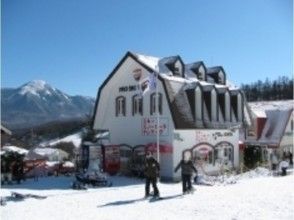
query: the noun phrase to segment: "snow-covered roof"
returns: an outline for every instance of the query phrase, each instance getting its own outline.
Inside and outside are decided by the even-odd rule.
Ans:
[[[32,151],[37,154],[43,156],[48,156],[54,154],[66,153],[66,152],[60,149],[54,148],[45,148],[39,147],[32,150]]]
[[[178,75],[174,75],[171,71],[167,66],[167,65],[175,62],[182,59],[178,56],[173,56],[161,58],[134,53],[130,53],[134,56],[141,62],[152,70],[158,73],[164,84],[166,89],[168,98],[171,105],[171,109],[174,121],[177,128],[190,128],[195,127],[195,123],[193,113],[193,108],[189,102],[187,94],[187,90],[195,89],[197,85],[201,86],[203,91],[210,91],[216,87],[218,93],[223,93],[228,90],[233,94],[241,91],[233,84],[226,80],[227,85],[219,84],[215,83],[215,80],[211,77],[213,73],[217,72],[222,71],[224,72],[223,67],[219,66],[208,68],[208,75],[206,72],[206,81],[198,80],[195,73],[193,73],[192,68],[196,68],[203,64],[204,68],[205,67],[202,61],[184,65],[184,73],[181,73],[182,77]],[[226,126],[222,119],[217,123],[218,125],[214,123],[206,123],[205,127],[213,127],[217,126],[225,128],[227,126],[233,126],[238,122],[227,123]],[[207,110],[204,105],[204,114],[209,115],[205,113]],[[250,120],[250,117],[245,117],[245,120]],[[247,124],[251,124],[248,121]],[[246,112],[246,109],[243,111]]]
[[[4,151],[12,152],[16,152],[20,154],[25,154],[25,156],[28,152],[28,150],[26,150],[26,149],[15,146],[5,146],[1,149]]]
[[[256,117],[261,118],[266,118],[266,114],[264,110],[260,109],[255,109],[251,111],[253,112],[253,113]]]
[[[5,133],[9,135],[12,135],[12,132],[1,124],[1,133]]]
[[[260,138],[258,141],[261,143],[272,145],[278,145],[280,142],[282,137],[283,137],[285,130],[286,127],[292,113],[293,109],[285,109],[281,110],[267,110],[265,111],[267,120],[266,121],[265,125]]]
[[[48,141],[43,142],[38,145],[42,147],[48,146],[52,146],[62,142],[72,142],[76,148],[80,147],[82,140],[82,132],[78,132],[76,133],[75,133],[59,139],[56,139]]]
[[[223,71],[223,68],[220,66],[213,66],[215,67],[211,67],[207,68],[207,74],[215,74],[221,71]]]
[[[172,72],[167,68],[166,64],[171,62],[175,62],[176,59],[180,59],[180,57],[178,56],[172,56],[161,58],[136,53],[132,53],[138,60],[142,62],[154,71],[159,73],[162,78],[166,78],[167,75],[171,77],[166,79],[182,80],[182,82],[188,82],[189,84],[189,81],[185,81],[185,79],[180,77],[177,77],[173,76]],[[193,63],[187,64],[185,66],[185,72],[184,74],[187,80],[196,80],[200,82],[201,85],[222,85],[220,84],[216,84],[213,79],[209,76],[207,76],[209,81],[209,77],[212,80],[208,82],[203,81],[199,81],[195,76],[196,75],[191,72],[191,68],[196,68],[194,67],[199,66],[202,64],[204,65],[202,61],[198,61]],[[226,84],[225,86],[230,89],[237,89],[237,87],[232,83],[227,80],[226,79]],[[209,72],[213,72],[217,71],[222,70],[224,69],[220,66],[215,66],[217,67],[206,68],[211,70]]]

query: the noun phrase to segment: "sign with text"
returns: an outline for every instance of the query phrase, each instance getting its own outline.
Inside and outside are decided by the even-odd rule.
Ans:
[[[142,129],[141,132],[143,136],[153,136],[157,134],[157,118],[155,117],[145,117],[147,118],[143,118],[141,124]],[[159,132],[160,136],[167,136],[168,134],[168,118],[164,118],[160,117],[159,122]]]
[[[229,131],[223,131],[209,132],[201,130],[199,130],[195,132],[196,142],[209,142],[213,140],[216,141],[228,138],[233,136],[233,132]]]

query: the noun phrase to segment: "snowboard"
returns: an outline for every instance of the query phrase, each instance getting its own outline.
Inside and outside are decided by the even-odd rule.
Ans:
[[[43,199],[47,198],[46,196],[42,196],[33,194],[24,194],[15,192],[11,192],[11,197],[18,200],[22,200],[26,198],[32,198],[39,199]]]
[[[149,202],[153,202],[162,200],[165,198],[163,197],[151,197],[149,200]]]

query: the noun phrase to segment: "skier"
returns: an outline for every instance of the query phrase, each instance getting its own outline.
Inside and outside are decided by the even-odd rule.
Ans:
[[[145,176],[146,180],[145,185],[145,198],[147,198],[150,194],[150,184],[151,182],[154,192],[153,196],[156,198],[159,198],[159,191],[157,185],[157,176],[159,173],[160,168],[159,164],[154,157],[153,157],[151,152],[149,150],[146,154],[145,165]]]
[[[193,191],[191,183],[191,178],[194,171],[197,175],[197,169],[195,168],[191,159],[191,156],[189,152],[186,152],[183,156],[183,158],[176,167],[174,171],[175,172],[177,172],[178,169],[181,168],[182,184],[183,195],[184,194],[185,194]]]

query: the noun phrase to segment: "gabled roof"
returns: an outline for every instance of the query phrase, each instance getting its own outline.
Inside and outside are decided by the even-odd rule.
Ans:
[[[279,145],[281,140],[283,136],[288,122],[293,111],[293,109],[283,109],[281,110],[267,110],[265,111],[267,119],[262,132],[261,136],[258,141],[262,144],[273,145]]]
[[[205,73],[205,78],[204,80],[205,82],[207,77],[206,72],[206,67],[203,61],[196,61],[198,62],[194,62],[189,64],[185,64],[185,76],[189,78],[197,78],[198,80],[197,74],[199,73],[199,69],[202,65],[204,67]]]
[[[199,69],[201,65],[206,69],[206,68],[203,61],[196,61],[198,62],[194,62],[190,64],[185,65],[188,66],[190,66],[188,67],[192,70],[198,70]]]
[[[216,74],[217,74],[221,71],[223,71],[225,74],[225,72],[222,66],[213,66],[215,67],[211,67],[207,68],[207,74],[211,75]]]

